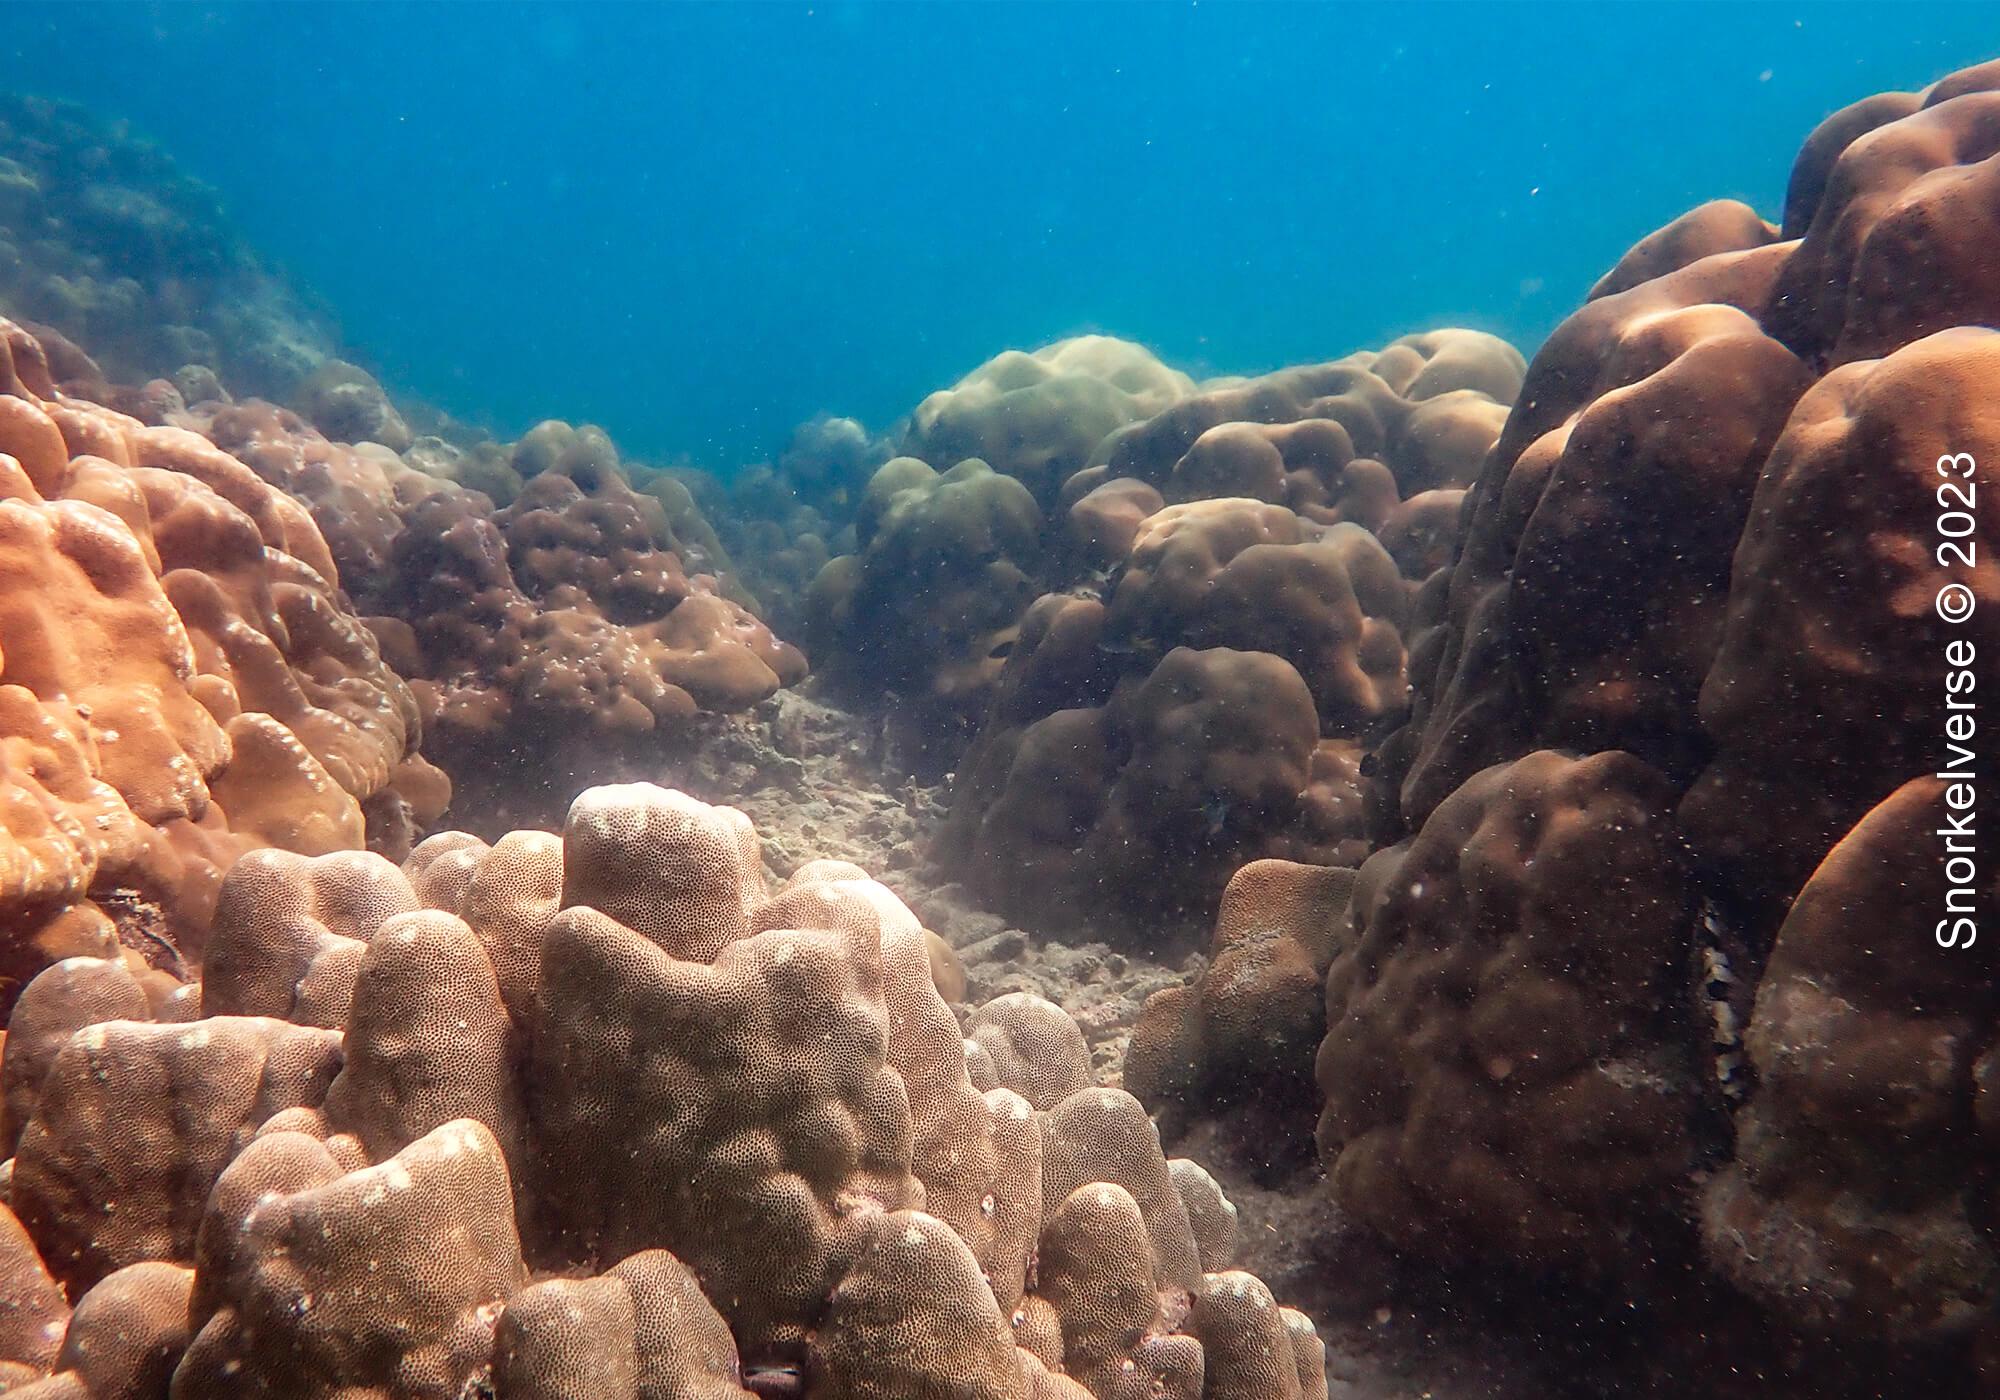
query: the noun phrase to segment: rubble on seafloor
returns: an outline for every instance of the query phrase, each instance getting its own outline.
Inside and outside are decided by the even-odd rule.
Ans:
[[[766,866],[780,880],[811,859],[842,859],[872,870],[954,949],[965,965],[969,1003],[1017,991],[1033,992],[1063,1006],[1085,1031],[1099,1082],[1120,1083],[1126,1040],[1147,997],[1198,974],[1207,959],[1192,940],[1180,960],[1164,962],[1099,941],[1049,938],[980,909],[969,892],[928,860],[923,846],[943,816],[948,784],[927,784],[901,770],[896,733],[878,720],[828,704],[811,681],[761,702],[742,714],[707,717],[701,744],[673,780],[704,800],[736,806],[752,818],[763,838]]]

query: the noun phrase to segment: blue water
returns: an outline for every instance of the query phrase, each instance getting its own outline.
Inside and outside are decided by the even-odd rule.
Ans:
[[[1428,323],[1476,323],[1532,347],[1630,242],[1702,198],[1737,195],[1775,218],[1796,144],[1825,112],[1880,89],[1915,86],[2000,48],[1992,5],[1382,6],[534,6],[494,5],[21,6],[7,15],[8,86],[71,98],[132,121],[221,194],[249,239],[337,309],[347,338],[395,387],[509,431],[548,414],[603,422],[630,451],[728,468],[772,452],[791,424],[823,408],[885,424],[998,349],[1094,328],[1134,337],[1194,371],[1246,371],[1334,355]]]

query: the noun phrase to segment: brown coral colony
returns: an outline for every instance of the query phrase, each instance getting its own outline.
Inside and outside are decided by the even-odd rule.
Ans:
[[[1110,1400],[1376,1397],[1369,1361],[1406,1356],[1352,1289],[1403,1297],[1414,1261],[1448,1294],[1546,1289],[1596,1326],[1641,1327],[1717,1396],[1818,1394],[1817,1347],[1896,1393],[2000,1394],[2000,1003],[1986,946],[1933,944],[1935,911],[1957,907],[1935,839],[1955,774],[1928,677],[1942,654],[1982,681],[2000,652],[2000,497],[1964,494],[1983,555],[1936,552],[1936,463],[2000,460],[2000,61],[1832,115],[1799,149],[1781,224],[1717,199],[1637,242],[1530,360],[1490,333],[1449,327],[1257,377],[1197,381],[1130,342],[1092,334],[990,359],[879,438],[849,419],[815,419],[776,462],[728,478],[626,459],[602,429],[550,420],[508,443],[406,402],[330,351],[281,373],[266,345],[121,386],[56,325],[0,319],[0,1322],[0,1391],[30,1399]],[[123,367],[162,353],[137,332],[109,339]],[[1949,584],[1978,605],[1950,626],[1933,605]],[[1708,1376],[1716,1336],[1748,1339]],[[2000,902],[1990,866],[1965,897]]]

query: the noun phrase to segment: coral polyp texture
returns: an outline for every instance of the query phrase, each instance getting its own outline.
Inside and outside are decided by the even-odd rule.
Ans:
[[[851,864],[813,861],[773,890],[747,819],[653,786],[588,790],[572,806],[563,836],[519,832],[491,846],[458,832],[430,837],[400,869],[375,856],[251,856],[229,874],[212,979],[152,1003],[121,962],[73,957],[32,982],[0,1063],[15,1150],[8,1182],[9,1376],[82,1394],[333,1396],[600,1395],[950,1397],[1324,1397],[1324,1349],[1309,1324],[1233,1263],[1233,1209],[1206,1171],[1165,1157],[1144,1109],[1124,1091],[1090,1086],[1081,1032],[1057,1006],[1021,993],[987,1004],[962,1025],[933,982],[925,929],[898,898]]]
[[[582,724],[607,735],[669,728],[702,710],[741,709],[804,675],[805,660],[704,575],[687,576],[663,504],[629,486],[614,461],[585,473],[550,470],[531,477],[509,505],[497,511],[478,493],[440,490],[416,504],[391,550],[389,577],[381,595],[392,619],[408,628],[417,685],[446,740],[491,737],[507,743],[536,721]]]
[[[698,570],[721,553],[680,535],[714,538],[678,484],[663,477],[636,491],[603,433],[547,422],[510,449],[505,507],[453,479],[477,453],[388,430],[400,423],[371,379],[338,361],[312,381],[337,397],[359,444],[331,440],[291,411],[258,399],[234,400],[214,377],[182,376],[195,403],[163,380],[139,394],[117,389],[75,345],[9,324],[0,442],[7,468],[0,686],[10,753],[4,906],[16,931],[5,952],[10,997],[34,970],[65,954],[117,951],[175,971],[196,968],[222,870],[259,845],[315,856],[369,845],[400,858],[449,802],[450,784],[417,745],[472,773],[475,755],[508,759],[493,786],[544,812],[538,789],[590,760],[593,737],[624,762],[680,737],[697,714],[744,708],[804,674],[804,659],[733,599],[734,582]],[[525,740],[551,723],[569,731],[569,747]]]
[[[1623,752],[1572,759],[1543,751],[1479,775],[1443,803],[1411,842],[1379,852],[1362,867],[1353,893],[1352,938],[1334,954],[1325,985],[1327,1034],[1319,1050],[1320,1144],[1337,1197],[1366,1221],[1407,1244],[1553,1262],[1630,1262],[1658,1249],[1663,1221],[1695,1161],[1695,1115],[1708,1081],[1686,985],[1691,914],[1680,843],[1671,821],[1671,788],[1656,771]]]
[[[1530,1296],[1541,1336],[1605,1320],[1690,1369],[1740,1339],[1714,1394],[1820,1382],[1835,1351],[1869,1393],[1991,1393],[2000,1379],[2000,992],[1974,917],[2000,900],[1978,833],[1978,720],[2000,648],[2000,61],[1835,112],[1799,148],[1780,218],[1717,198],[1636,241],[1532,357],[1478,329],[1433,328],[1336,360],[1200,382],[1133,343],[1094,334],[995,356],[882,432],[822,414],[767,463],[728,474],[627,460],[603,429],[550,419],[508,442],[393,394],[317,330],[156,156],[47,103],[0,104],[0,303],[37,322],[0,321],[0,1185],[0,1388],[41,1399],[698,1397],[702,1400],[1301,1400],[1329,1395],[1326,1347],[1245,1261],[1342,1328],[1363,1364],[1401,1309]]]
[[[1356,778],[1349,839],[1316,849],[1236,847],[1206,962],[1146,1003],[1123,1066],[1124,1081],[1169,1132],[1235,1138],[1223,1167],[1303,1190],[1306,1121],[1341,1218],[1453,1277],[1567,1276],[1590,1291],[1699,1315],[1719,1286],[1750,1302],[1760,1326],[1967,1386],[2000,1372],[2000,1272],[1989,1196],[2000,1021],[1985,944],[1965,941],[2000,886],[1977,856],[1974,697],[2000,647],[2000,570],[1982,548],[2000,522],[1978,467],[2000,458],[1995,264],[1971,248],[2000,146],[2000,64],[1838,112],[1801,149],[1781,228],[1727,201],[1702,206],[1634,246],[1536,356],[1486,452],[1459,455],[1468,473],[1367,479],[1311,419],[1287,428],[1205,421],[1207,390],[1111,439],[1068,490],[1072,549],[1117,565],[1099,595],[1049,594],[1031,608],[964,772],[941,852],[1003,908],[1072,904],[1107,889],[1152,900],[1201,864],[1161,826],[1135,833],[1121,755],[1140,751],[1119,717],[1164,672],[1220,626],[1234,654],[1282,658],[1308,694],[1324,751],[1341,740],[1381,783]],[[1305,587],[1307,554],[1343,538],[1384,548],[1391,568],[1350,544],[1345,581],[1356,606],[1280,622],[1284,608],[1339,592]],[[1195,786],[1153,809],[1225,825],[1255,804]],[[1146,781],[1200,771],[1185,738],[1143,761]],[[1266,590],[1250,595],[1231,578],[1253,559]],[[1267,716],[1268,756],[1299,741]],[[1174,853],[1142,876],[1130,853]],[[1275,707],[1286,686],[1267,677],[1254,692]]]
[[[1346,941],[1348,908],[1357,880],[1353,868],[1267,859],[1244,864],[1231,878],[1222,896],[1206,968],[1194,983],[1162,990],[1149,998],[1133,1031],[1124,1067],[1125,1086],[1175,1126],[1254,1105],[1257,1135],[1273,1167],[1292,1166],[1309,1147],[1302,1129],[1318,1111],[1310,1061],[1326,1030],[1326,979],[1333,957]]]
[[[1936,866],[1936,829],[1948,784],[1920,776],[1896,788],[1833,847],[1807,881],[1777,932],[1744,1043],[1760,1086],[1741,1118],[1737,1159],[1707,1184],[1702,1203],[1703,1237],[1719,1269],[1748,1292],[1817,1330],[1856,1333],[1888,1343],[1947,1340],[1980,1328],[1990,1342],[2000,1304],[2000,1258],[1992,1245],[1992,1206],[1980,1187],[1996,1130],[1995,1072],[2000,1063],[1999,1011],[1987,961],[1955,966],[1946,953],[1916,955],[1882,930],[1931,932],[1948,900],[1939,880],[1918,874]],[[2000,898],[2000,878],[1967,892],[1988,909]]]
[[[1991,389],[2000,373],[2000,334],[1977,326],[2000,284],[1990,263],[1946,240],[1931,261],[1912,263],[1904,239],[1944,218],[1991,171],[2000,71],[1990,66],[1946,79],[1928,92],[1871,100],[1830,118],[1800,151],[1780,240],[1736,210],[1711,205],[1639,245],[1594,299],[1550,337],[1469,503],[1461,555],[1433,602],[1438,623],[1416,675],[1415,719],[1384,747],[1407,823],[1422,824],[1480,769],[1539,747],[1629,752],[1666,776],[1702,889],[1759,959],[1772,949],[1787,908],[1836,844],[1909,779],[1942,770],[1950,755],[1929,676],[1953,643],[1984,659],[1999,648],[2000,567],[1936,547],[1955,460],[1989,460],[2000,447]],[[1963,519],[1984,539],[2000,524],[1992,499],[1961,488]],[[1982,605],[1960,627],[1947,626],[1933,606],[1948,583]]]
[[[1362,489],[1343,475],[1357,461],[1385,467],[1402,494],[1470,482],[1522,385],[1523,357],[1498,337],[1471,330],[1443,329],[1402,338],[1379,352],[1364,351],[1326,364],[1287,368],[1259,378],[1221,380],[1099,440],[1088,464],[1064,483],[1062,500],[1069,505],[1110,480],[1136,479],[1158,487],[1172,500],[1235,494],[1275,497],[1280,503],[1329,511],[1344,492]]]
[[[39,967],[72,953],[194,965],[223,872],[240,853],[267,844],[311,855],[406,839],[412,823],[435,819],[448,797],[449,783],[417,753],[421,724],[417,702],[339,590],[337,566],[306,508],[227,453],[186,429],[146,424],[57,389],[43,345],[16,324],[0,322],[0,703],[6,798],[0,838],[0,915],[10,931],[3,954],[13,990]]]

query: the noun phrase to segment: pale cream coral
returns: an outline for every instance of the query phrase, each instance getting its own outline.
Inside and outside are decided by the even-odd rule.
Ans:
[[[635,785],[584,793],[554,848],[523,832],[490,847],[453,834],[432,839],[392,882],[356,859],[259,856],[229,878],[232,938],[270,929],[290,970],[282,926],[296,922],[319,955],[359,953],[335,1031],[227,1015],[178,1026],[93,1018],[132,1010],[129,995],[100,995],[82,967],[54,969],[23,1004],[50,1008],[44,1029],[9,1047],[28,1069],[73,1025],[28,1116],[12,1190],[58,1273],[84,1282],[133,1264],[186,1293],[179,1334],[135,1313],[134,1336],[180,1400],[231,1392],[398,1400],[499,1386],[508,1396],[673,1395],[725,1400],[797,1389],[875,1400],[935,1394],[1080,1400],[1079,1376],[1113,1385],[1097,1395],[1201,1394],[1203,1343],[1184,1326],[1206,1262],[1222,1263],[1213,1182],[1167,1162],[1140,1105],[1119,1091],[1089,1088],[1081,1033],[1057,1007],[1019,996],[980,1012],[976,1030],[1047,1109],[975,1074],[960,1027],[934,984],[925,930],[892,893],[843,862],[809,862],[773,894],[743,876],[759,847],[740,815]],[[1066,1256],[1065,1201],[1125,1200],[1115,1231]],[[1255,1400],[1301,1392],[1238,1362],[1215,1328],[1218,1375]],[[58,1316],[18,1366],[37,1375],[50,1365]],[[414,888],[460,911],[402,909]],[[627,927],[584,900],[615,904],[655,936]],[[530,991],[508,1002],[500,964]]]

